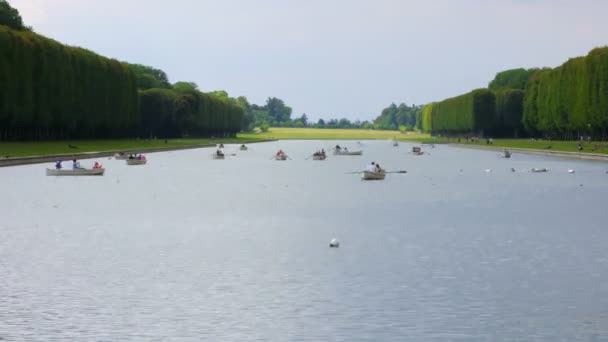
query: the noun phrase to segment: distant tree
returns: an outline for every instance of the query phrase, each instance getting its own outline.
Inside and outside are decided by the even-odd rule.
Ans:
[[[267,123],[269,122],[263,122],[260,126],[260,130],[263,132],[268,132],[268,131],[270,127],[271,126]]]
[[[489,84],[488,88],[494,91],[504,89],[518,89],[522,90],[526,88],[528,81],[533,74],[540,69],[526,69],[520,68],[518,69],[513,69],[504,71],[497,73],[495,77]]]
[[[171,88],[171,84],[169,83],[168,78],[165,72],[159,69],[148,66],[137,64],[128,64],[129,68],[135,73],[136,79],[138,89],[143,90],[151,89],[156,88],[163,89],[167,89]]]
[[[323,119],[319,119],[317,123],[317,126],[320,128],[324,128],[326,125],[325,121]]]
[[[175,82],[177,83],[173,84],[173,89],[179,92],[193,92],[198,90],[198,85],[194,82]]]
[[[303,113],[300,118],[300,119],[305,127],[306,126],[308,125],[308,119],[305,113]]]
[[[23,25],[23,21],[17,9],[11,7],[9,3],[5,0],[0,0],[0,25],[4,25],[17,30],[24,30],[27,28]]]
[[[273,97],[268,99],[266,105],[266,109],[269,115],[277,122],[282,122],[290,120],[292,109],[284,104],[283,100]]]

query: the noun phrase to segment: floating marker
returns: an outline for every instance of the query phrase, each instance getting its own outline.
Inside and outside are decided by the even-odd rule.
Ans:
[[[575,173],[575,170],[574,169],[570,169],[569,168],[568,173],[573,174]]]
[[[330,241],[329,246],[331,248],[338,248],[340,244],[338,240],[334,238]]]

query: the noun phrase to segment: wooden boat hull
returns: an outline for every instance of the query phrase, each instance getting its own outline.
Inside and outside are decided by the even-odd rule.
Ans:
[[[225,155],[220,155],[214,154],[213,157],[213,159],[221,160],[225,159]]]
[[[340,151],[334,151],[334,155],[339,156],[361,156],[363,153],[363,151],[346,151],[348,152]]]
[[[126,161],[127,165],[145,165],[147,162],[147,160],[133,159],[127,159]]]
[[[104,168],[94,169],[50,169],[46,168],[46,176],[103,176],[105,170]]]
[[[326,160],[326,156],[324,155],[313,155],[313,160]]]
[[[386,173],[384,172],[379,172],[363,171],[362,174],[362,179],[365,180],[384,180],[386,175]]]
[[[284,161],[288,159],[287,155],[276,155],[275,154],[274,159],[278,161]]]
[[[537,173],[548,172],[548,169],[544,168],[533,168],[532,167],[531,172]]]

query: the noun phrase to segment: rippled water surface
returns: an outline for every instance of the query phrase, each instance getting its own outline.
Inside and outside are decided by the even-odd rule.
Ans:
[[[251,145],[248,152],[239,152],[236,146],[227,146],[228,159],[212,161],[210,149],[153,153],[147,166],[126,166],[124,161],[100,160],[108,170],[104,177],[45,177],[43,164],[0,169],[0,339],[44,341],[230,341],[253,340],[292,341],[608,341],[608,164],[516,154],[509,160],[499,158],[498,153],[438,146],[422,157],[409,154],[410,143],[394,147],[387,141],[363,142],[364,157],[330,157],[325,162],[304,159],[317,148],[329,148],[333,142],[285,141]],[[358,175],[345,173],[363,169],[373,159],[389,170],[408,170],[407,174],[388,174],[385,181],[362,182]],[[269,158],[280,147],[293,159],[282,163]],[[341,241],[340,249],[328,249],[328,242],[335,237]],[[549,173],[525,172],[532,167],[548,167]],[[356,150],[357,142],[340,142]],[[82,161],[89,167],[94,160]]]

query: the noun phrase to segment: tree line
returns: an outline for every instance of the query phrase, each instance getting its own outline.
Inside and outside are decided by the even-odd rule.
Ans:
[[[182,137],[231,136],[241,130],[244,112],[235,99],[200,92],[194,83],[186,82],[169,83],[167,76],[162,70],[137,64],[130,64],[101,56],[82,48],[67,46],[38,34],[24,26],[19,13],[4,0],[0,0],[0,140],[30,140],[149,137],[168,138]]]
[[[489,84],[488,89],[479,89],[463,95],[426,105],[421,112],[419,130],[436,134],[459,135],[479,135],[513,137],[529,136],[562,139],[577,139],[584,136],[605,140],[607,136],[608,120],[608,47],[594,49],[586,56],[571,59],[557,68],[514,69],[499,73]]]

